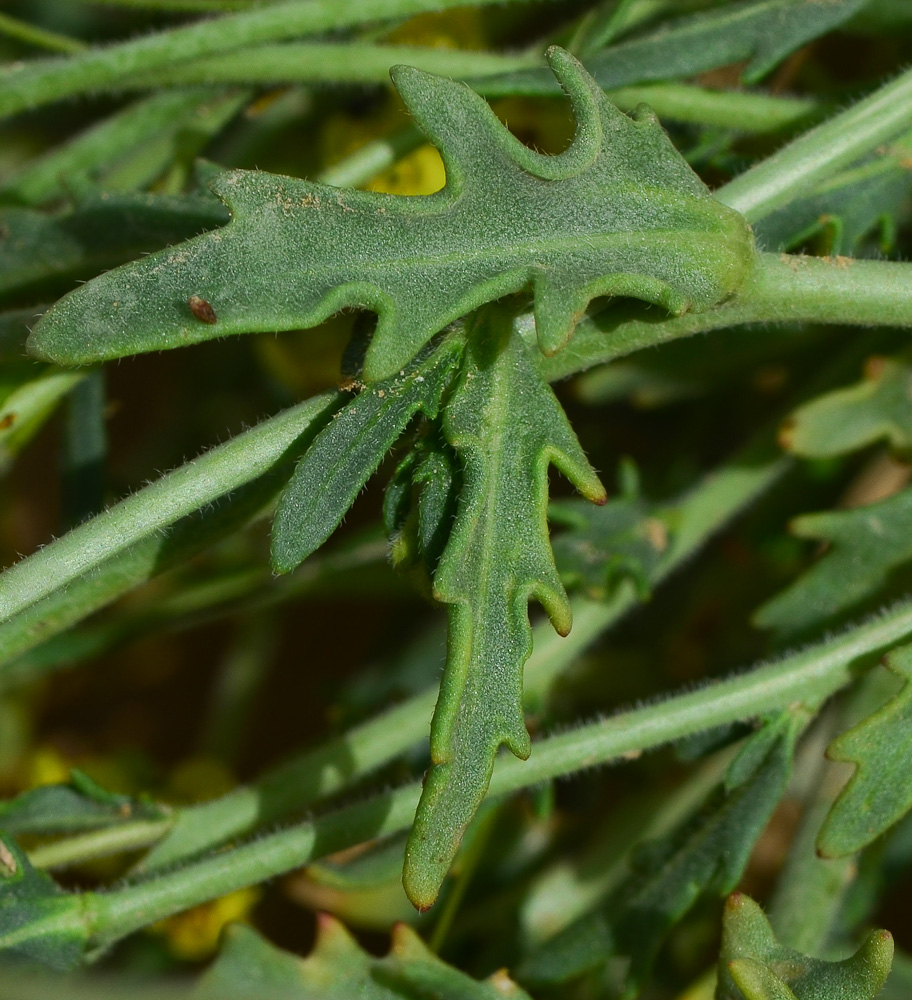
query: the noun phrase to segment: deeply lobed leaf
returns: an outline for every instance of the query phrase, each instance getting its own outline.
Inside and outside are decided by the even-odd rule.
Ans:
[[[904,646],[890,653],[885,661],[890,669],[903,678],[903,686],[890,701],[873,714],[835,739],[826,752],[831,759],[857,765],[856,772],[841,792],[828,815],[818,837],[818,849],[825,857],[840,857],[855,853],[872,842],[912,809],[912,768],[908,765],[912,755],[912,647]]]
[[[889,973],[893,952],[893,938],[885,931],[873,931],[854,955],[842,961],[832,962],[809,957],[784,946],[777,941],[769,922],[758,905],[747,896],[735,894],[727,901],[723,923],[723,935],[716,1000],[871,1000],[878,995]]]
[[[753,261],[752,237],[742,217],[713,199],[647,111],[633,121],[612,106],[596,83],[568,53],[555,48],[548,54],[553,71],[571,99],[578,124],[572,147],[556,157],[533,152],[509,134],[482,98],[465,86],[406,66],[393,70],[394,83],[422,129],[440,150],[447,169],[447,187],[425,198],[339,190],[315,183],[258,172],[234,171],[217,176],[210,185],[233,213],[230,225],[102,276],[67,296],[38,323],[29,345],[34,354],[69,364],[185,345],[225,334],[309,327],[347,306],[372,309],[380,319],[364,363],[367,382],[390,378],[439,330],[482,304],[532,284],[538,341],[547,354],[562,348],[591,298],[600,295],[627,295],[661,305],[673,312],[707,308],[742,286]],[[216,322],[200,322],[187,303],[195,296],[212,305]]]
[[[544,606],[558,632],[566,635],[571,625],[570,606],[553,561],[547,525],[548,466],[553,463],[591,500],[604,503],[605,491],[584,455],[560,405],[536,369],[527,347],[512,331],[512,314],[494,305],[480,315],[471,329],[464,367],[443,416],[443,432],[464,466],[464,479],[456,519],[434,579],[434,597],[450,606],[447,661],[431,732],[432,762],[406,852],[404,880],[409,897],[419,908],[433,904],[466,827],[485,795],[498,746],[505,743],[518,756],[527,757],[531,748],[522,706],[522,666],[532,650],[527,604],[533,597]]]

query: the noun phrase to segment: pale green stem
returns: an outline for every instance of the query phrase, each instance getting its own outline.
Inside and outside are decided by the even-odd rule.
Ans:
[[[659,310],[645,310],[640,307],[610,309],[580,322],[567,348],[543,362],[542,368],[550,381],[637,351],[695,333],[753,323],[798,322],[839,325],[912,327],[912,265],[905,263],[760,253],[745,286],[729,301],[704,313],[694,312],[671,318]]]
[[[754,222],[801,196],[811,193],[821,181],[876,150],[881,145],[912,126],[912,68],[849,109],[810,130],[715,192],[716,197]]]
[[[464,0],[325,0],[287,0],[269,6],[200,22],[63,58],[34,60],[8,69],[0,76],[0,118],[58,100],[106,88],[143,72],[151,73],[171,65],[194,62],[207,56],[268,42],[323,33],[364,24],[386,21],[429,11],[439,11],[464,6]],[[496,0],[476,0],[475,6],[487,6]]]
[[[142,848],[160,838],[170,829],[172,824],[170,819],[134,821],[44,844],[34,848],[29,853],[29,859],[37,868],[50,869],[66,867],[76,859],[80,862]]]
[[[497,760],[489,792],[492,797],[508,795],[537,784],[622,759],[708,729],[751,718],[804,701],[817,703],[853,680],[859,659],[872,657],[912,634],[912,603],[908,602],[837,636],[777,661],[648,706],[636,709],[538,741],[528,762],[506,755]],[[421,789],[416,782],[195,862],[185,867],[120,889],[82,896],[81,908],[93,930],[90,946],[105,947],[140,928],[184,909],[297,868],[319,857],[405,829],[411,823]],[[0,935],[0,947],[8,946],[29,930]]]
[[[199,509],[229,491],[258,478],[275,466],[332,404],[335,396],[327,392],[294,407],[184,465],[11,567],[3,575],[4,586],[0,598],[0,622],[7,620],[49,594],[63,589],[119,552],[169,526],[182,517]]]
[[[0,13],[0,33],[7,36],[37,47],[61,53],[73,53],[82,51],[87,48],[86,42],[40,28],[16,18]]]

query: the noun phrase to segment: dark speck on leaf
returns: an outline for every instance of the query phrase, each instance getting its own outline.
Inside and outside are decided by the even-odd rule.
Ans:
[[[198,319],[208,324],[215,324],[217,321],[217,316],[211,304],[206,300],[197,295],[191,295],[188,299],[188,304],[194,316]]]

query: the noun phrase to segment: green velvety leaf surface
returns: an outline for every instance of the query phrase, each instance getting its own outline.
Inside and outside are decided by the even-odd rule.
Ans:
[[[758,905],[746,895],[735,894],[727,901],[723,922],[723,937],[719,966],[719,977],[716,995],[717,1000],[871,1000],[878,995],[889,973],[893,952],[893,939],[886,931],[873,931],[854,955],[842,961],[833,962],[812,958],[781,945],[776,939],[768,920]]]
[[[912,807],[912,647],[905,646],[890,653],[886,660],[887,666],[905,680],[900,691],[882,708],[834,740],[827,752],[832,760],[856,764],[857,770],[840,794],[826,818],[817,840],[818,851],[826,857],[840,857],[854,853],[866,846],[901,819]]]
[[[753,616],[754,623],[760,628],[771,628],[784,635],[797,633],[820,624],[874,596],[887,581],[889,573],[912,559],[912,490],[908,488],[886,499],[855,509],[802,515],[790,523],[791,532],[801,538],[818,540],[830,543],[824,555],[791,585],[761,606]]]
[[[272,560],[277,572],[288,572],[297,566],[323,543],[336,528],[366,482],[415,414],[420,411],[433,418],[460,356],[462,345],[458,337],[451,335],[426,356],[415,360],[397,376],[365,388],[346,406],[339,411],[314,441],[301,460],[279,502],[273,529]]]
[[[89,929],[83,917],[80,896],[65,893],[46,875],[35,870],[13,840],[0,836],[0,954],[5,962],[16,961],[62,970],[72,968],[82,959]]]
[[[73,769],[69,783],[39,786],[0,804],[0,828],[12,834],[46,834],[71,833],[110,826],[137,819],[158,819],[166,815],[162,809],[150,802],[142,802],[123,795],[107,792],[82,773]]]
[[[225,334],[310,327],[347,305],[377,311],[379,323],[365,360],[364,376],[368,383],[393,376],[439,330],[482,304],[532,284],[538,341],[547,354],[563,347],[590,299],[612,293],[639,298],[676,312],[709,307],[741,286],[755,257],[750,231],[741,216],[714,200],[648,112],[632,120],[612,106],[598,86],[569,54],[555,47],[549,57],[555,74],[571,99],[578,124],[572,147],[556,157],[533,152],[508,133],[482,98],[464,85],[405,66],[394,69],[395,84],[422,130],[440,150],[447,168],[447,187],[428,197],[405,197],[340,189],[260,172],[234,171],[216,177],[211,186],[233,213],[229,226],[104,275],[70,294],[41,320],[30,341],[37,355],[69,364],[179,346]],[[217,322],[200,321],[187,305],[193,295],[211,304]]]
[[[742,0],[721,5],[719,9],[698,13],[668,21],[652,32],[611,46],[585,59],[586,67],[601,87],[607,89],[635,83],[685,77],[717,67],[746,61],[742,76],[747,83],[758,80],[786,56],[809,41],[841,25],[866,4],[867,0]],[[487,94],[552,93],[555,87],[543,70],[526,70],[504,74],[479,83]]]
[[[912,354],[905,352],[890,358],[871,358],[867,364],[864,379],[857,384],[822,395],[796,410],[784,426],[780,436],[782,442],[792,453],[809,458],[828,458],[857,450],[884,438],[896,452],[903,454],[912,453]]]
[[[204,977],[194,996],[199,1000],[212,1000],[228,995],[232,997],[279,997],[295,1000],[425,1000],[528,1000],[527,995],[502,972],[480,983],[438,959],[406,925],[400,924],[394,929],[391,951],[383,958],[377,958],[364,951],[339,922],[324,913],[319,919],[317,942],[312,953],[305,959],[283,951],[270,944],[249,928],[237,924],[228,931],[222,953]]]
[[[224,206],[210,197],[140,194],[96,194],[86,198],[71,210],[56,214],[14,206],[0,208],[0,302],[12,302],[26,295],[35,296],[65,290],[77,280],[87,280],[101,271],[169,244],[185,240],[205,229],[210,229],[224,224],[227,218]],[[116,327],[130,319],[120,315],[120,305],[116,300],[109,302],[109,321]]]
[[[729,772],[728,780],[714,792],[701,811],[664,839],[643,845],[633,859],[631,873],[610,896],[603,908],[576,921],[519,965],[517,978],[532,985],[557,984],[598,968],[613,956],[628,956],[631,962],[623,997],[635,997],[644,982],[664,937],[706,891],[726,895],[740,880],[752,849],[784,793],[791,769],[797,723],[784,713],[748,740]]]
[[[432,762],[406,853],[404,880],[409,896],[418,907],[431,906],[455,854],[461,835],[485,794],[498,747],[503,744],[520,757],[527,757],[531,749],[522,706],[522,668],[532,649],[527,606],[531,598],[542,603],[559,633],[566,634],[571,626],[570,606],[553,561],[547,526],[548,466],[553,462],[591,501],[604,502],[604,489],[586,459],[558,401],[539,374],[524,340],[512,335],[512,315],[494,305],[480,314],[470,330],[465,365],[442,418],[445,436],[464,466],[464,480],[457,516],[434,579],[434,597],[450,606],[447,662],[431,732]]]

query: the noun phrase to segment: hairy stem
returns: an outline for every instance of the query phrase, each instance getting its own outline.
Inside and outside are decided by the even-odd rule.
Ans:
[[[862,659],[868,659],[912,634],[912,602],[903,602],[886,613],[820,643],[754,669],[647,706],[619,714],[537,742],[531,758],[525,762],[508,755],[498,759],[488,794],[493,797],[512,794],[530,786],[655,748],[681,738],[801,702],[818,703],[852,681]],[[179,911],[293,869],[322,856],[405,829],[411,822],[421,789],[417,782],[189,864],[185,867],[114,891],[89,894],[82,901],[94,930],[91,946],[105,947],[140,928]]]

